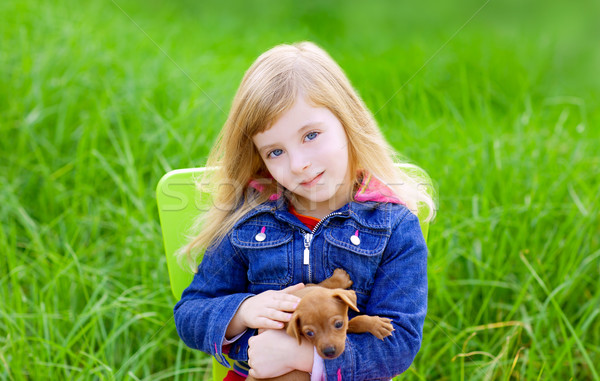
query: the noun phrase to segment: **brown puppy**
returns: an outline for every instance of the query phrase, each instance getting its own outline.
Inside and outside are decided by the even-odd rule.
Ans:
[[[382,340],[394,330],[390,319],[364,315],[358,316],[348,322],[348,308],[359,311],[356,305],[357,300],[355,292],[351,290],[345,290],[353,284],[345,270],[337,268],[331,277],[316,285],[309,284],[303,289],[293,293],[301,299],[285,331],[291,336],[297,338],[299,345],[303,336],[314,345],[319,355],[325,359],[333,359],[337,357],[345,350],[346,332],[357,333],[369,332]],[[301,371],[293,371],[282,376],[263,380],[291,381],[310,380],[309,374]],[[247,380],[255,380],[251,376]]]

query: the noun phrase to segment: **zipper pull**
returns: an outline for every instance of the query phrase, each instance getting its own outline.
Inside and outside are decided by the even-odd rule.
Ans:
[[[313,234],[307,232],[304,236],[304,251],[303,264],[305,265],[309,265],[310,253],[309,247],[313,237]]]

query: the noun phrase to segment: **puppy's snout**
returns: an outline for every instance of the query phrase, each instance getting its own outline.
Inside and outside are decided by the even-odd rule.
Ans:
[[[323,349],[323,353],[326,357],[331,358],[335,356],[336,354],[336,349],[334,346],[330,346]]]

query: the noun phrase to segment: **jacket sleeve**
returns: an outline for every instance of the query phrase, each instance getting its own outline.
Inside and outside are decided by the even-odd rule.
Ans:
[[[417,217],[408,212],[393,228],[390,239],[381,259],[366,310],[360,312],[369,315],[391,318],[394,332],[382,341],[369,333],[355,334],[348,334],[346,341],[346,348],[341,356],[333,360],[325,360],[327,379],[359,380],[374,379],[389,379],[408,369],[421,346],[423,324],[427,308],[427,249]]]
[[[219,244],[212,247],[206,251],[190,286],[184,290],[181,299],[174,308],[174,315],[177,331],[181,339],[190,347],[211,354],[224,366],[228,366],[222,354],[222,346],[226,330],[231,320],[243,301],[254,294],[247,293],[247,267],[232,245],[227,235]],[[252,336],[254,330],[249,330],[233,344],[229,354],[231,358],[239,360],[247,360],[247,339]]]

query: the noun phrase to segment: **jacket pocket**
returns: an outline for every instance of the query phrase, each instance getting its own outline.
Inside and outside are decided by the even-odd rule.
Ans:
[[[389,234],[386,230],[379,231],[364,228],[353,223],[349,223],[344,225],[326,230],[325,234],[327,262],[331,275],[336,268],[341,268],[347,271],[353,283],[352,289],[360,293],[369,295],[371,290],[376,273],[389,238]],[[358,238],[351,238],[354,236]]]
[[[273,224],[250,222],[234,230],[231,239],[232,244],[247,258],[248,268],[248,279],[250,283],[250,292],[257,293],[269,289],[280,288],[292,281],[292,231]]]

